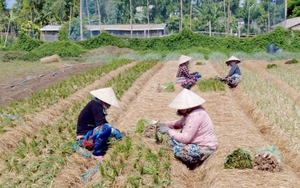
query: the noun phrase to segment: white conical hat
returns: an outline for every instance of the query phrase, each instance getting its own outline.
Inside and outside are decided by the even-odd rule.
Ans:
[[[234,56],[232,56],[226,61],[226,65],[227,64],[232,61],[236,61],[234,62],[239,63],[241,62],[241,60]]]
[[[184,88],[174,99],[169,105],[170,108],[177,109],[187,109],[201,105],[206,102],[205,101],[205,100],[193,92],[189,90]]]
[[[180,65],[191,60],[192,58],[188,56],[182,55],[181,56],[178,62],[178,65]]]
[[[113,106],[118,107],[119,107],[118,101],[112,88],[110,87],[108,88],[103,88],[96,90],[90,91],[90,95],[91,93],[92,95],[100,100],[105,102]]]

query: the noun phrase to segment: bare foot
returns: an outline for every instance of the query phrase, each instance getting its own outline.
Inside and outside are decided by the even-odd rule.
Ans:
[[[94,156],[94,160],[95,159],[99,161],[103,159],[105,157],[101,156]]]

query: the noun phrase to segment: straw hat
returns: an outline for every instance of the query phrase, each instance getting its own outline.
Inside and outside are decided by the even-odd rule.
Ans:
[[[90,91],[90,95],[91,93],[92,95],[100,100],[109,104],[116,107],[119,107],[118,101],[112,88],[110,87],[108,88],[103,88],[96,90]]]
[[[189,61],[192,59],[191,57],[183,55],[182,54],[178,62],[178,65],[180,65]]]
[[[231,56],[226,62],[226,63],[228,66],[230,62],[235,61],[237,64],[241,62],[241,60],[234,56]]]
[[[205,100],[193,92],[189,90],[184,88],[174,99],[169,105],[170,108],[177,109],[187,109],[201,105],[206,102],[205,101]]]

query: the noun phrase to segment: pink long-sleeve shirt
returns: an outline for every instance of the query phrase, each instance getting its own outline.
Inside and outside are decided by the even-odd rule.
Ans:
[[[191,112],[188,115],[184,116],[179,120],[175,121],[165,122],[166,125],[172,129],[168,130],[167,134],[172,138],[184,144],[196,144],[204,148],[205,149],[217,149],[218,142],[214,132],[214,127],[212,122],[209,116],[204,109],[201,106],[196,108]],[[173,129],[181,129],[181,132],[179,132]]]

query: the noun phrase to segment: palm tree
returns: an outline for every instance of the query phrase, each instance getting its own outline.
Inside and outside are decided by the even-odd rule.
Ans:
[[[213,0],[209,0],[202,3],[201,7],[197,6],[195,6],[195,11],[203,22],[204,22],[206,26],[208,26],[209,31],[209,35],[211,35],[212,27],[214,27],[214,30],[217,31],[221,31],[220,25],[218,21],[218,18],[223,14],[222,9],[222,2],[216,2]],[[228,27],[229,29],[229,26]]]

